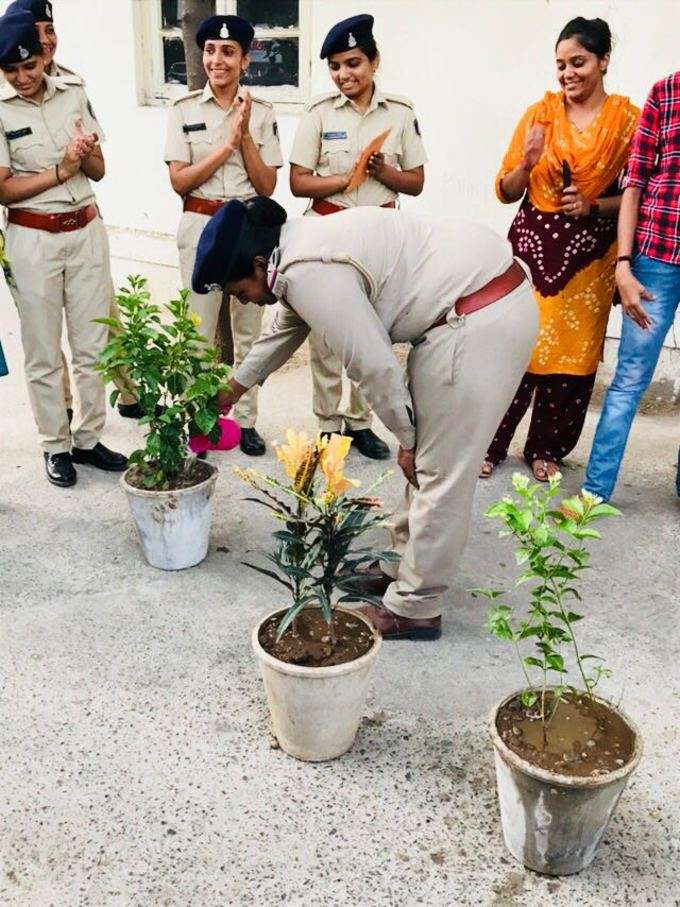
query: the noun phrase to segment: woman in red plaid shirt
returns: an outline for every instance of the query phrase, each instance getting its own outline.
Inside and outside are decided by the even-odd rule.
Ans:
[[[646,101],[632,145],[618,225],[618,252],[616,276],[624,313],[617,368],[602,410],[588,464],[584,488],[606,500],[612,496],[632,422],[642,395],[650,383],[666,336],[673,323],[680,299],[680,71],[654,84]]]

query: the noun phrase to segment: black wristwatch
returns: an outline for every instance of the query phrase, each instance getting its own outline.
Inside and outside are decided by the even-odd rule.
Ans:
[[[622,262],[629,262],[629,264],[632,260],[632,256],[630,255],[622,255],[617,257],[616,261],[617,263]]]

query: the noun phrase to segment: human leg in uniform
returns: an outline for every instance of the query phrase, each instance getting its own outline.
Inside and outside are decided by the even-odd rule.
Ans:
[[[95,366],[108,340],[108,327],[93,321],[109,315],[113,291],[110,272],[108,240],[103,222],[97,217],[81,230],[59,234],[63,241],[64,273],[64,301],[67,331],[72,358],[73,378],[79,402],[71,427],[73,462],[92,466],[107,471],[121,471],[127,468],[127,457],[106,448],[100,441],[106,418],[106,388]]]
[[[313,410],[316,415],[321,433],[342,433],[344,420],[344,434],[352,437],[353,447],[365,456],[372,459],[385,459],[390,457],[389,447],[371,430],[372,416],[371,411],[359,388],[351,381],[349,407],[345,414],[341,414],[340,407],[342,396],[342,364],[326,345],[321,337],[312,333],[309,338],[310,363],[313,388]]]
[[[447,325],[430,330],[409,354],[409,377],[417,431],[416,468],[420,489],[409,487],[396,517],[392,543],[401,558],[394,581],[386,589],[383,602],[396,629],[384,635],[416,638],[437,635],[443,598],[455,576],[467,538],[480,459],[511,400],[529,360],[538,332],[538,315],[534,295],[526,282],[504,298],[466,317],[451,316]]]
[[[260,337],[264,308],[253,303],[242,304],[235,297],[229,297],[231,326],[234,349],[234,368],[238,367],[248,353],[253,344]],[[235,417],[242,427],[240,445],[241,450],[248,455],[255,456],[263,455],[266,451],[266,444],[255,428],[258,409],[258,394],[259,388],[255,386],[242,396],[234,411]]]
[[[181,278],[184,287],[191,288],[191,283],[198,242],[203,229],[210,219],[208,215],[204,215],[193,212],[182,212],[177,237]],[[189,298],[191,309],[201,318],[201,325],[199,330],[210,346],[214,344],[216,330],[222,298],[221,289],[205,294],[197,294],[191,291]]]
[[[71,423],[73,416],[73,399],[67,357],[62,349],[61,355],[62,361],[62,376],[64,397],[69,425]]]

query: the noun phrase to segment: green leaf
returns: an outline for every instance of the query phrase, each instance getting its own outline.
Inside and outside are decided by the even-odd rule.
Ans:
[[[293,588],[291,584],[275,573],[265,568],[245,562],[241,562],[242,564],[259,573],[273,579],[285,587],[292,592]]]
[[[525,708],[531,708],[535,705],[538,700],[538,695],[531,691],[523,691],[520,696],[520,700],[522,704]]]
[[[525,665],[537,667],[543,669],[543,662],[537,658],[530,656],[526,656],[523,660]]]

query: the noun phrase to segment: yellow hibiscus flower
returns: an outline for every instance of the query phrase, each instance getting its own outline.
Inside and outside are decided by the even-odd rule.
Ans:
[[[326,480],[326,488],[324,499],[327,504],[353,487],[358,487],[361,483],[357,480],[347,478],[344,474],[344,466],[351,444],[351,437],[334,434],[328,438],[321,439],[316,443],[319,451],[319,466]]]
[[[202,320],[200,316],[195,312],[190,312],[190,318],[195,328],[199,328],[202,324]]]

